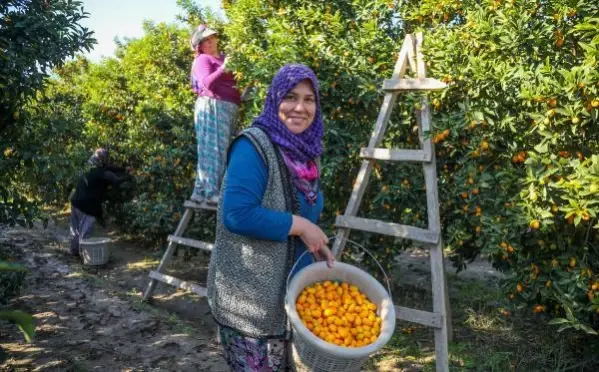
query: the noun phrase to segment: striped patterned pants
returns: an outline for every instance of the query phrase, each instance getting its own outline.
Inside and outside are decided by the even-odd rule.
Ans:
[[[192,199],[196,201],[207,200],[219,195],[221,181],[226,165],[227,152],[238,109],[237,104],[208,97],[197,97],[194,114],[197,145],[197,174]]]

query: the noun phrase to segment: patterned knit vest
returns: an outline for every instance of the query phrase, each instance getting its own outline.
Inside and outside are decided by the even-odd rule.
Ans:
[[[215,321],[221,325],[233,328],[241,333],[254,338],[281,338],[286,336],[287,317],[284,308],[284,301],[287,277],[295,260],[295,238],[289,238],[284,242],[259,240],[235,234],[226,229],[223,223],[222,198],[217,217],[216,240],[211,256],[208,275],[208,301]],[[299,202],[287,168],[279,152],[272,143],[267,134],[260,129],[255,127],[244,130],[240,135],[249,139],[258,151],[268,168],[268,182],[262,202],[262,206],[269,209],[299,214]],[[227,185],[223,183],[223,190]]]

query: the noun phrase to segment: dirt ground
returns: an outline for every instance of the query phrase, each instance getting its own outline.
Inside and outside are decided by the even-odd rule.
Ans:
[[[37,322],[36,335],[33,344],[25,344],[21,335],[14,326],[0,322],[0,346],[9,354],[0,369],[6,371],[227,371],[226,365],[220,355],[215,339],[215,327],[205,302],[189,294],[159,285],[152,305],[141,302],[141,294],[148,280],[147,272],[158,264],[154,257],[147,257],[149,251],[115,239],[112,259],[104,268],[85,268],[79,261],[66,254],[66,229],[51,225],[49,229],[0,228],[0,249],[10,249],[13,257],[26,262],[30,271],[20,295],[11,301],[10,306],[33,314]],[[188,270],[187,277],[204,275],[206,258],[197,255],[191,264],[182,265],[184,259],[176,258],[172,267],[185,266]],[[111,234],[101,230],[99,234]],[[160,251],[153,255],[159,257]]]
[[[44,230],[40,225],[32,229],[0,227],[0,249],[9,249],[17,261],[25,262],[30,270],[20,295],[11,301],[10,306],[33,314],[37,322],[36,335],[33,344],[25,344],[15,326],[0,322],[0,345],[7,353],[8,358],[0,366],[2,371],[227,371],[216,342],[216,326],[211,317],[205,300],[195,295],[159,283],[152,302],[148,304],[140,300],[148,281],[148,271],[156,268],[162,252],[135,245],[113,231],[97,228],[95,235],[113,237],[111,262],[102,267],[89,267],[67,254],[68,246],[68,224],[64,216]],[[400,255],[393,276],[394,284],[408,283],[430,289],[430,268],[426,253],[421,250],[413,250]],[[169,266],[169,274],[204,284],[209,257],[202,253],[189,257],[180,252]],[[499,275],[484,261],[477,261],[459,276],[463,278],[495,281]],[[379,371],[397,370],[380,362],[375,368]]]

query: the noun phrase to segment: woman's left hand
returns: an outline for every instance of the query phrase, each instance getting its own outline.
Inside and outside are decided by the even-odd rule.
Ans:
[[[314,252],[313,254],[316,260],[319,261],[327,261],[327,266],[332,269],[335,259],[330,249],[326,245],[321,248],[321,249]]]

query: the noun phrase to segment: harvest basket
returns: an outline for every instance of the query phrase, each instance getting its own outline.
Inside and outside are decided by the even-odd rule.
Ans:
[[[110,238],[102,237],[94,237],[80,240],[80,254],[82,258],[85,265],[102,265],[107,263],[109,259],[110,253],[110,244],[112,240]]]
[[[287,282],[287,291],[285,301],[285,307],[293,333],[291,344],[292,366],[297,371],[331,372],[336,371],[359,371],[371,355],[381,349],[391,338],[394,331],[396,318],[390,290],[386,290],[376,279],[366,272],[354,266],[336,261],[332,268],[328,268],[326,262],[318,262],[308,266],[296,273],[292,280]],[[357,286],[377,307],[377,314],[381,319],[381,332],[376,341],[366,346],[354,348],[342,347],[325,341],[313,334],[301,321],[296,308],[296,299],[304,288],[317,282],[327,281],[341,281]],[[369,254],[367,250],[360,246]],[[387,277],[383,269],[383,274]]]

